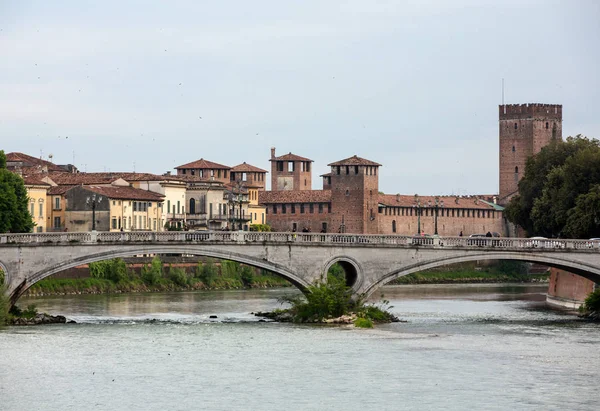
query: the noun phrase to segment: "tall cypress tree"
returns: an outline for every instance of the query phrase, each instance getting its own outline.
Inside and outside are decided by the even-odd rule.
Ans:
[[[0,233],[11,232],[31,232],[34,225],[32,218],[28,210],[28,196],[23,179],[18,175],[7,170],[6,165],[6,156],[3,150],[0,150]]]

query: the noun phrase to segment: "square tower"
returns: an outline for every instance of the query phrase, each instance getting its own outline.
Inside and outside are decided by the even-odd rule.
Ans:
[[[271,191],[300,191],[312,189],[312,160],[291,153],[276,157],[275,154],[275,148],[271,148]]]
[[[363,234],[378,234],[378,203],[379,199],[378,180],[378,169],[381,164],[359,157],[355,156],[329,164],[331,168],[331,216],[330,223],[332,232],[339,232]]]
[[[518,192],[518,183],[524,174],[526,162],[529,157],[537,153],[545,146],[554,140],[562,141],[562,105],[532,103],[532,104],[499,105],[499,200],[502,205],[509,202],[510,198]]]

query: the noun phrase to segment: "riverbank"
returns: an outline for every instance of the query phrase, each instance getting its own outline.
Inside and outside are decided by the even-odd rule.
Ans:
[[[418,284],[449,284],[453,283],[458,284],[481,283],[548,283],[550,275],[546,273],[536,274],[510,274],[470,270],[463,271],[437,271],[414,273],[399,278],[389,283],[395,285]]]
[[[209,286],[200,280],[180,285],[166,278],[161,279],[157,283],[150,285],[145,283],[140,279],[128,279],[115,282],[107,279],[93,278],[69,279],[54,279],[50,278],[42,280],[32,286],[24,295],[29,296],[46,296],[65,295],[98,294],[141,293],[157,292],[215,290],[243,289],[248,288],[277,288],[291,286],[291,284],[285,280],[273,277],[255,276],[252,281],[246,284],[240,279],[230,278],[221,278],[213,280]]]

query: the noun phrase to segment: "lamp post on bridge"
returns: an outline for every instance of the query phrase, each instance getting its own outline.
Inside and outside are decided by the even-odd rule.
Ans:
[[[442,199],[441,202],[439,196],[437,196],[436,195],[434,204],[433,205],[430,199],[428,202],[428,206],[434,209],[435,209],[434,220],[434,235],[438,235],[438,227],[437,223],[438,217],[438,212],[439,208],[444,208],[444,203]]]
[[[421,233],[421,223],[420,219],[421,215],[421,210],[422,206],[418,194],[415,194],[414,199],[415,197],[415,203],[413,206],[416,212],[418,219],[418,228],[417,232],[420,237]]]
[[[95,212],[97,204],[99,204],[102,200],[102,196],[97,196],[97,194],[93,193],[91,197],[87,197],[86,200],[86,205],[88,205],[92,210],[92,231],[96,231],[96,225]]]

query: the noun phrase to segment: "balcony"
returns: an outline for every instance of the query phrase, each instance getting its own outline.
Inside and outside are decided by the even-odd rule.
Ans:
[[[165,215],[168,221],[179,220],[185,220],[187,215],[188,216],[189,216],[188,214],[178,213],[169,213]]]

